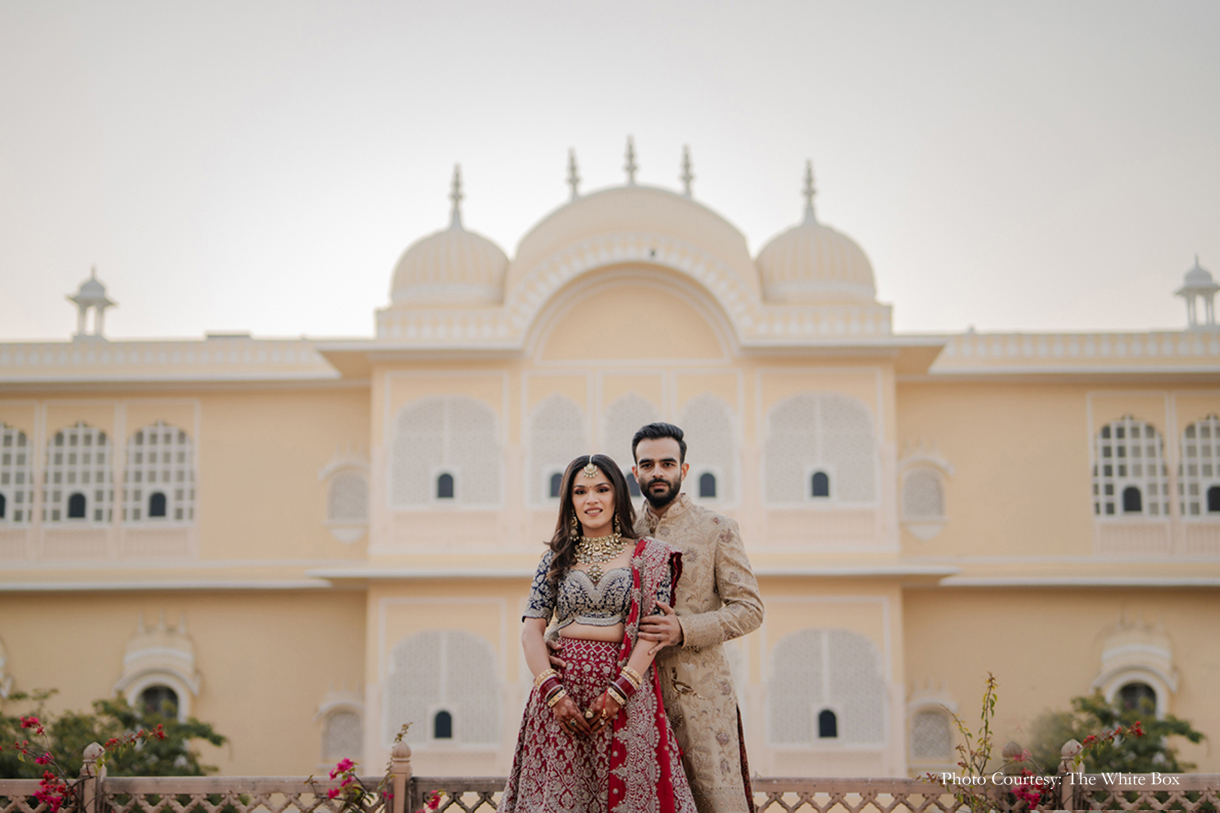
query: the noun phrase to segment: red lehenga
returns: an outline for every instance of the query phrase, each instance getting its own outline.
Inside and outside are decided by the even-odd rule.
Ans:
[[[535,688],[531,693],[522,722],[511,774],[498,809],[503,813],[698,813],[680,760],[681,756],[663,706],[659,680],[654,668],[648,669],[642,686],[608,726],[592,737],[569,734],[560,725]],[[580,708],[587,708],[618,674],[635,644],[640,619],[655,612],[658,589],[665,575],[670,575],[671,592],[676,588],[681,570],[680,553],[654,539],[640,538],[632,556],[632,596],[622,644],[563,638],[563,657],[568,665],[560,674],[564,686]]]

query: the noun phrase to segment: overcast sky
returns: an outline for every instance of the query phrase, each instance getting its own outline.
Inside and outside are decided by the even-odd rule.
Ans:
[[[1196,2],[653,2],[428,0],[424,2],[70,2],[0,0],[0,339],[66,339],[75,328],[74,307],[64,301],[96,266],[117,306],[106,315],[110,338],[198,337],[207,330],[252,330],[256,336],[370,336],[374,309],[386,305],[392,268],[409,243],[447,224],[449,175],[460,161],[466,185],[464,222],[514,255],[522,235],[566,198],[567,149],[576,149],[585,191],[622,184],[625,138],[635,136],[641,183],[677,189],[682,145],[693,151],[696,197],[742,229],[752,253],[800,219],[803,162],[814,160],[819,218],[857,240],[873,262],[881,301],[892,303],[898,331],[1173,329],[1185,324],[1185,306],[1172,295],[1195,258],[1220,277],[1220,2]]]

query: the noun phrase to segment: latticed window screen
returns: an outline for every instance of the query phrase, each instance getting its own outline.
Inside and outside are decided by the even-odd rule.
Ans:
[[[1187,426],[1182,437],[1182,457],[1179,467],[1179,480],[1178,487],[1181,513],[1183,517],[1198,517],[1207,515],[1220,516],[1220,506],[1216,506],[1214,497],[1209,501],[1209,490],[1220,487],[1220,417],[1212,414]]]
[[[124,488],[123,517],[125,521],[134,522],[169,520],[177,522],[188,522],[194,520],[195,478],[192,440],[183,430],[161,420],[136,431],[128,440]]]
[[[778,745],[809,745],[819,741],[818,716],[826,709],[834,710],[837,718],[837,742],[859,744],[881,744],[885,742],[885,721],[886,687],[881,671],[881,658],[872,642],[857,633],[836,629],[806,629],[781,639],[774,652],[772,677],[768,690],[768,711],[771,743]]]
[[[1129,415],[1103,426],[1095,438],[1093,477],[1093,494],[1095,515],[1107,517],[1137,514],[1158,517],[1169,517],[1169,496],[1168,473],[1163,457],[1163,442],[1161,434],[1150,424]],[[1140,511],[1124,511],[1123,491],[1129,488],[1138,489]],[[1126,502],[1129,508],[1136,504],[1129,495]]]
[[[949,715],[942,710],[927,709],[916,712],[911,721],[911,755],[916,760],[937,762],[951,760],[954,754],[952,734]]]
[[[384,740],[390,742],[404,722],[414,722],[404,741],[415,744],[427,742],[432,731],[432,721],[437,710],[447,710],[452,716],[452,741],[457,743],[494,745],[499,742],[500,720],[500,687],[496,677],[496,660],[491,644],[474,634],[455,630],[434,630],[407,636],[395,646],[391,655],[391,670],[386,682],[385,699]]]
[[[360,471],[341,471],[333,476],[330,482],[327,504],[327,516],[329,521],[361,523],[368,521],[368,506],[369,498],[367,477]]]
[[[695,471],[708,468],[716,473],[713,477],[710,497],[722,501],[732,501],[737,493],[736,438],[735,423],[732,411],[722,399],[706,393],[691,400],[683,410],[681,420],[688,448],[687,460]],[[697,490],[689,487],[688,491],[704,496],[704,483],[700,480]]]
[[[838,503],[873,504],[876,500],[877,488],[876,477],[877,465],[876,442],[872,419],[866,406],[855,398],[833,393],[795,395],[777,404],[768,414],[765,469],[767,501],[774,504],[801,503],[811,499],[810,471],[824,470],[830,473],[830,496]]]
[[[563,472],[568,464],[577,456],[590,453],[587,437],[585,415],[579,406],[569,398],[556,394],[548,397],[536,406],[530,418],[528,490],[529,500],[534,504],[539,504],[551,498],[551,478],[556,471]]]
[[[83,499],[83,516],[72,518],[92,522],[111,522],[114,491],[111,470],[111,445],[104,431],[82,422],[58,431],[48,440],[44,473],[42,518],[44,522],[67,522],[70,504],[79,505]]]
[[[497,436],[495,414],[486,404],[471,398],[459,396],[425,398],[405,406],[396,419],[391,461],[391,502],[398,507],[425,505],[437,501],[437,474],[448,473],[454,478],[453,502],[465,505],[497,505],[501,499],[501,450]]]
[[[0,496],[3,500],[3,509],[0,513],[0,524],[28,524],[31,520],[34,496],[33,487],[32,449],[25,432],[0,422]]]
[[[362,717],[358,712],[350,710],[338,710],[329,714],[325,719],[322,741],[322,760],[328,762],[360,755],[363,750],[363,724]]]
[[[944,517],[944,506],[943,491],[940,477],[935,471],[928,469],[920,469],[911,472],[904,478],[902,490],[902,510],[904,518],[915,519],[938,519]]]
[[[659,410],[649,401],[636,393],[629,393],[614,400],[605,410],[603,422],[603,441],[606,452],[624,471],[628,477],[632,477],[630,470],[634,462],[631,447],[631,441],[638,429],[647,424],[661,420]]]

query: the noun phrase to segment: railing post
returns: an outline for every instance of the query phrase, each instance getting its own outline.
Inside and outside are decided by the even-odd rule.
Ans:
[[[413,784],[411,780],[411,750],[407,743],[399,741],[394,744],[391,751],[391,772],[393,777],[392,788],[392,813],[402,813],[416,809],[415,799],[408,799],[409,794],[413,796]]]
[[[100,809],[100,799],[102,795],[102,786],[106,769],[99,761],[105,752],[100,744],[94,742],[84,748],[80,780],[81,813],[97,813]]]
[[[1079,789],[1075,780],[1077,775],[1076,771],[1077,767],[1083,772],[1083,761],[1077,766],[1077,758],[1083,750],[1083,746],[1075,739],[1071,739],[1061,747],[1061,758],[1058,769],[1058,774],[1060,781],[1060,805],[1063,810],[1076,810],[1079,806],[1077,797]]]

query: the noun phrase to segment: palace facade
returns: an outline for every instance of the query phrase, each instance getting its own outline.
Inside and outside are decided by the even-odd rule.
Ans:
[[[400,258],[371,340],[267,340],[234,333],[171,341],[108,341],[101,317],[113,303],[95,276],[73,296],[79,323],[70,341],[0,344],[0,693],[56,687],[55,708],[77,708],[118,691],[137,704],[170,700],[231,738],[206,756],[226,774],[305,775],[348,755],[376,773],[403,722],[421,775],[506,774],[530,681],[517,636],[529,580],[556,519],[558,475],[575,455],[603,451],[627,468],[634,429],[658,418],[683,425],[689,442],[687,492],[739,521],[767,605],[764,627],[729,646],[753,770],[765,775],[905,775],[954,765],[949,709],[975,720],[987,672],[1000,679],[1000,736],[1020,740],[1034,716],[1095,690],[1183,717],[1214,739],[1220,727],[1220,338],[1211,304],[1218,287],[1196,261],[1178,292],[1188,303],[1187,328],[1160,332],[895,334],[867,255],[853,240],[817,219],[810,175],[803,219],[752,254],[732,223],[682,191],[636,185],[629,161],[627,184],[571,197],[522,237],[513,257],[463,224],[456,174],[450,227],[415,241]],[[1220,772],[1214,751],[1189,745],[1183,754],[1205,772]]]

